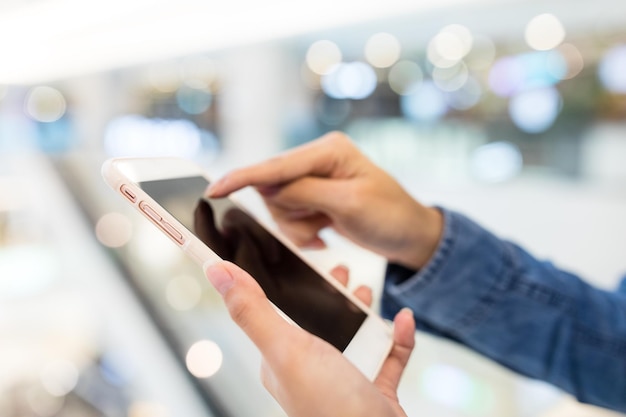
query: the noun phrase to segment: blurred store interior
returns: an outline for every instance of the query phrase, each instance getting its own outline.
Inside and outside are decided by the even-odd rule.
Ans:
[[[220,299],[196,265],[104,184],[99,173],[102,162],[111,156],[184,156],[201,164],[217,177],[230,169],[271,156],[333,130],[345,130],[372,159],[394,175],[417,199],[462,211],[497,233],[603,288],[614,288],[626,269],[626,2],[607,0],[477,0],[357,2],[353,0],[294,2],[132,0],[95,3],[75,0],[1,0],[0,15],[0,416],[175,417],[237,416],[276,417],[285,415],[259,383],[259,354],[228,317]],[[456,344],[417,333],[418,344],[400,389],[400,398],[409,415],[448,417],[604,416],[608,412],[579,404],[552,387],[518,376]],[[305,253],[324,269],[342,263],[351,267],[352,286],[366,282],[380,295],[385,261],[328,232],[329,249]],[[264,217],[263,208],[251,194],[250,207]]]

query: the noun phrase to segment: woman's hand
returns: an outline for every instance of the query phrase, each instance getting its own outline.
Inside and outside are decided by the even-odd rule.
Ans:
[[[276,312],[255,280],[243,270],[228,262],[220,262],[207,267],[206,274],[209,280],[222,295],[231,316],[260,350],[263,358],[262,377],[263,384],[279,403],[290,417],[357,416],[407,416],[399,405],[396,393],[397,387],[414,345],[415,322],[410,310],[402,310],[394,319],[394,345],[375,382],[371,382],[335,348],[321,339],[287,322]],[[369,291],[361,289],[357,293],[364,302],[368,302]],[[344,283],[347,279],[347,272],[335,271],[334,275]]]
[[[249,185],[255,186],[262,196],[281,230],[299,246],[323,247],[324,243],[317,233],[328,225],[352,241],[393,261],[415,269],[421,268],[435,251],[443,228],[441,215],[438,210],[424,206],[415,200],[390,176],[374,164],[342,133],[335,132],[328,134],[317,140],[259,164],[233,171],[211,186],[207,192],[209,197],[221,197]]]

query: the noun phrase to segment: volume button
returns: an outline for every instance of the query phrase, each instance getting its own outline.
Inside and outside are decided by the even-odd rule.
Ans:
[[[153,209],[146,203],[142,200],[139,204],[139,208],[149,217],[154,221],[159,224],[162,220],[162,217]]]
[[[184,238],[182,234],[170,224],[165,221],[163,221],[160,223],[163,229],[164,230],[178,243],[182,245],[184,242]]]

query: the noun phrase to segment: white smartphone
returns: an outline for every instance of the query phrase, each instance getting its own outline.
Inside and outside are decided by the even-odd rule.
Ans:
[[[392,345],[393,332],[390,325],[351,294],[328,274],[306,261],[294,244],[259,221],[233,196],[217,199],[206,198],[204,194],[211,180],[204,170],[189,160],[177,158],[115,158],[106,161],[102,168],[102,174],[108,185],[162,231],[200,266],[222,259],[235,263],[252,275],[259,283],[272,303],[287,319],[332,344],[371,380],[375,378]]]

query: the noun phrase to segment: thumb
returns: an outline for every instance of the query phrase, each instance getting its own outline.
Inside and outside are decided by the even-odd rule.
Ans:
[[[403,308],[394,319],[394,344],[390,353],[383,365],[375,382],[381,391],[390,397],[395,399],[397,390],[402,374],[408,363],[411,354],[415,345],[415,320],[413,316],[413,312],[407,308]]]
[[[281,339],[281,335],[292,330],[290,325],[282,318],[274,308],[257,282],[246,272],[230,262],[222,261],[205,266],[205,273],[208,279],[222,296],[231,317],[235,322],[247,335],[263,354],[271,354],[272,348]]]

